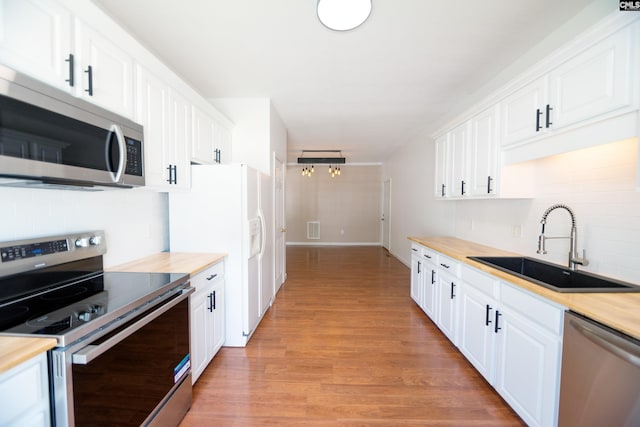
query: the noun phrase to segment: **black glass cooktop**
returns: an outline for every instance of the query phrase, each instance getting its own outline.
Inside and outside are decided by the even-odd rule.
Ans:
[[[180,285],[189,277],[185,274],[153,273],[93,272],[85,271],[80,274],[63,271],[48,271],[26,277],[3,278],[0,282],[0,334],[53,336],[63,343],[78,338],[132,310],[139,309],[161,295]]]

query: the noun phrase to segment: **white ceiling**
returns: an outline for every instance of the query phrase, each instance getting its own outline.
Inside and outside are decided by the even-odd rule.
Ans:
[[[461,100],[470,95],[548,34],[577,13],[592,0],[494,0],[472,1],[433,0],[373,0],[373,9],[368,21],[356,30],[345,32],[332,32],[318,22],[315,10],[316,0],[94,0],[105,10],[194,87],[207,98],[232,97],[269,97],[288,129],[289,161],[295,160],[302,149],[341,149],[349,162],[382,162],[398,147],[422,130],[433,130]]]

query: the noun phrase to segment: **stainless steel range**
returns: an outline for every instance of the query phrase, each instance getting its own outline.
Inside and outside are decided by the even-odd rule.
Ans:
[[[67,235],[0,243],[0,335],[54,337],[58,345],[48,353],[50,379],[52,391],[52,423],[59,426],[90,425],[177,425],[191,405],[188,296],[193,292],[186,274],[103,272],[102,255],[107,251],[104,232],[96,231]]]

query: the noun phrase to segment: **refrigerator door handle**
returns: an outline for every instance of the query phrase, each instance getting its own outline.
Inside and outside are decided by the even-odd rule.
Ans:
[[[265,246],[265,223],[264,218],[261,211],[259,211],[258,214],[258,218],[260,222],[260,250],[259,255],[262,256],[264,252]]]

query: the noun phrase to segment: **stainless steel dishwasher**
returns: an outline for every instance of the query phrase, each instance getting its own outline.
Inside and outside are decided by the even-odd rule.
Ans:
[[[640,426],[640,341],[636,340],[573,312],[567,312],[565,316],[560,393],[559,427],[599,427],[603,426],[630,427]]]

